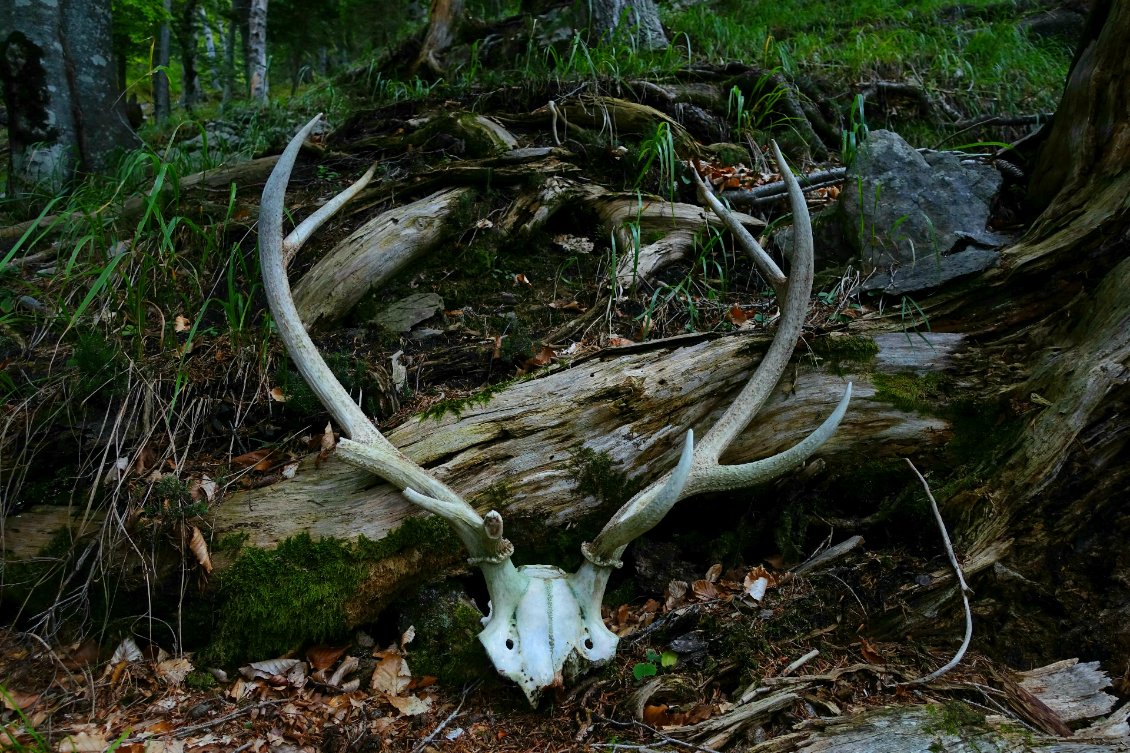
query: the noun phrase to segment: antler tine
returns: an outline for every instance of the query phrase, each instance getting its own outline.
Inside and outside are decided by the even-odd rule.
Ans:
[[[344,460],[374,473],[402,490],[415,504],[448,520],[474,557],[496,559],[510,546],[501,535],[501,518],[495,513],[488,515],[488,527],[473,508],[448,487],[405,456],[383,437],[331,371],[307,333],[295,306],[286,272],[287,255],[293,255],[315,230],[346,203],[371,177],[373,170],[301,224],[284,242],[283,221],[285,194],[298,153],[305,139],[321,118],[320,113],[295,135],[281,155],[264,188],[259,221],[261,268],[265,292],[279,333],[292,359],[307,383],[350,439],[342,438],[337,451]]]
[[[699,198],[710,207],[750,256],[761,274],[772,287],[780,299],[784,296],[787,282],[786,277],[780,268],[746,228],[728,209],[692,165],[690,171],[695,181]]]
[[[678,467],[636,495],[618,511],[593,542],[582,547],[587,559],[598,567],[616,562],[626,545],[656,525],[676,502],[698,493],[747,487],[775,478],[798,466],[832,436],[846,411],[851,394],[851,383],[835,410],[813,433],[792,448],[763,460],[732,466],[720,466],[718,458],[762,407],[786,369],[806,319],[811,291],[814,263],[814,251],[810,216],[801,189],[774,142],[772,146],[788,190],[794,223],[794,245],[791,268],[777,332],[771,345],[747,384],[696,448],[692,431],[688,431],[683,455]],[[715,198],[716,207],[723,215],[729,213]]]

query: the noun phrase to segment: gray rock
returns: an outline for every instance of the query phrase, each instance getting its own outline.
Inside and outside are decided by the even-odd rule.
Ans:
[[[840,212],[846,216],[847,237],[868,273],[876,272],[863,287],[898,294],[939,286],[948,280],[975,273],[997,264],[997,251],[1009,239],[986,229],[991,202],[1001,183],[1000,173],[991,166],[964,162],[953,153],[936,152],[920,153],[891,131],[873,130],[848,174],[840,200]]]
[[[414,294],[391,304],[374,317],[373,321],[391,331],[398,333],[407,333],[416,325],[430,318],[443,308],[443,299],[437,294],[428,292]]]

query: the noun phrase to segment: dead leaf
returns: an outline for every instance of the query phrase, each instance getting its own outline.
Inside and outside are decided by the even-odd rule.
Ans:
[[[700,600],[711,600],[717,598],[719,594],[717,587],[709,581],[704,579],[693,581],[691,588],[696,598]]]
[[[523,284],[532,288],[532,284],[525,274],[519,273],[514,275],[514,280],[516,284]]]
[[[412,677],[406,661],[398,652],[387,652],[385,656],[375,667],[370,684],[372,690],[391,696],[397,696],[407,688]]]
[[[502,347],[502,340],[501,336],[494,336],[494,346],[491,358],[493,360],[497,360],[501,359]]]
[[[276,386],[271,388],[269,391],[269,396],[273,401],[282,403],[287,401],[287,397],[282,388]]]
[[[194,665],[186,658],[182,657],[159,662],[156,666],[156,674],[167,684],[173,686],[178,686],[184,681],[185,677],[194,670]]]
[[[140,661],[143,657],[142,653],[133,639],[127,636],[119,644],[115,650],[110,661],[111,664],[117,664],[121,662],[129,662]]]
[[[329,685],[343,687],[342,680],[358,667],[359,663],[359,658],[352,656],[347,656],[331,677],[329,681]]]
[[[627,338],[616,336],[610,336],[608,340],[608,347],[619,347],[623,346],[634,345],[635,342]]]
[[[673,610],[685,604],[689,587],[687,581],[673,580],[668,583],[665,595],[665,607],[667,611]]]
[[[178,333],[188,332],[191,328],[192,322],[186,317],[182,315],[177,315],[174,319],[174,331]]]
[[[57,750],[61,753],[101,753],[109,747],[109,741],[96,731],[83,731],[66,737],[59,744]]]
[[[722,573],[722,566],[720,563],[716,563],[708,569],[704,579],[711,583],[717,583]]]
[[[198,501],[203,498],[207,502],[213,501],[218,490],[218,484],[206,475],[202,475],[199,479],[193,479],[189,484],[189,492],[193,499]]]
[[[486,218],[482,218],[475,223],[475,228],[480,230],[492,228],[494,226],[492,221]]]
[[[539,353],[527,360],[525,364],[525,368],[534,367],[540,367],[551,363],[556,356],[556,351],[547,346],[543,346]]]
[[[250,680],[257,679],[267,679],[277,676],[284,675],[301,662],[297,659],[278,658],[259,662],[254,662],[239,669],[242,676]]]
[[[318,645],[308,649],[306,653],[306,657],[312,668],[316,671],[327,669],[340,659],[344,654],[347,647],[334,647],[323,645]]]
[[[208,546],[199,528],[195,526],[191,526],[192,533],[189,545],[190,549],[205,572],[210,574],[213,570],[213,566],[210,560],[210,555]]]
[[[269,470],[272,464],[269,459],[275,450],[264,448],[262,449],[254,450],[232,458],[231,461],[233,465],[243,468],[249,468],[255,471],[262,472]]]
[[[653,727],[660,727],[669,726],[671,723],[669,712],[669,706],[664,703],[659,705],[645,705],[643,712],[643,722]]]
[[[142,447],[137,456],[134,464],[135,470],[138,475],[143,475],[155,465],[157,460],[156,453],[149,444]]]
[[[19,709],[26,713],[40,698],[42,694],[32,694],[23,692],[13,688],[9,688],[7,694],[0,694],[0,699],[3,703],[4,708],[11,710]]]
[[[402,651],[403,649],[413,641],[416,635],[416,630],[414,625],[410,625],[401,635],[399,644]]]
[[[414,695],[402,696],[391,696],[386,694],[385,699],[399,711],[403,716],[414,716],[425,713],[430,710],[432,703],[432,699],[429,695],[422,699]]]
[[[566,302],[562,301],[555,301],[548,304],[549,308],[562,311],[574,311],[581,312],[585,310],[576,300]]]
[[[728,312],[726,318],[736,326],[740,327],[748,321],[749,317],[744,311],[740,305],[735,303],[731,307]]]
[[[866,661],[872,664],[884,664],[885,660],[873,644],[869,642],[866,638],[860,637],[860,653]]]
[[[100,651],[98,642],[93,639],[88,639],[74,647],[64,661],[64,665],[69,669],[81,669],[97,663],[100,657]]]

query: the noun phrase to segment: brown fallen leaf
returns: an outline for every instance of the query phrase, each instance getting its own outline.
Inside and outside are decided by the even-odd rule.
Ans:
[[[323,645],[317,645],[308,649],[305,656],[315,671],[327,669],[335,663],[345,652],[347,647],[335,647]]]
[[[719,594],[717,587],[709,581],[704,579],[694,581],[691,585],[691,589],[697,599],[702,600],[711,600],[717,598]]]
[[[627,338],[616,336],[611,336],[608,340],[608,347],[619,347],[623,346],[634,345],[634,341]]]
[[[740,305],[735,303],[731,307],[727,313],[726,318],[736,326],[740,327],[748,321],[749,317],[745,312]]]
[[[251,469],[260,472],[268,471],[272,465],[270,461],[271,456],[274,452],[274,449],[263,448],[242,454],[231,459],[232,464],[238,467]]]
[[[210,574],[213,570],[213,566],[210,560],[210,555],[208,546],[199,528],[192,525],[189,547],[195,557],[205,572]]]
[[[181,333],[186,332],[191,329],[192,321],[183,315],[177,315],[174,319],[174,331],[177,333]]]
[[[287,397],[281,387],[276,386],[271,388],[269,391],[269,396],[273,401],[282,403],[287,401]]]

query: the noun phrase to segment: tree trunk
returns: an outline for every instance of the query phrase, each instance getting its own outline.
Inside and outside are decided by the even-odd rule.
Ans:
[[[249,10],[249,31],[248,54],[249,80],[249,94],[252,99],[265,104],[268,99],[268,63],[266,38],[267,30],[267,18],[268,0],[251,0]]]
[[[587,4],[589,30],[595,39],[603,39],[615,33],[626,32],[641,48],[650,50],[666,48],[668,42],[659,19],[658,10],[653,0],[593,0]]]
[[[113,152],[139,143],[128,124],[116,84],[117,71],[111,49],[109,2],[31,0],[21,4],[6,3],[1,15],[6,31],[0,46],[0,77],[4,84],[10,146],[9,194],[16,197],[39,186],[55,193],[62,189],[77,171],[101,172],[112,166]]]
[[[170,83],[167,71],[170,61],[170,22],[172,11],[172,0],[163,0],[165,16],[159,27],[153,69],[152,80],[154,104],[154,116],[156,121],[160,123],[168,119],[171,113],[171,106]]]
[[[198,99],[200,91],[199,77],[196,63],[197,59],[196,50],[196,28],[197,0],[186,0],[180,10],[176,25],[178,46],[180,46],[183,75],[183,85],[181,105],[185,110],[191,110],[195,105]]]
[[[464,0],[432,0],[429,15],[429,25],[427,33],[418,56],[410,69],[413,74],[424,72],[433,76],[440,76],[445,71],[439,56],[453,44],[463,10]]]
[[[209,22],[206,9],[202,6],[198,8],[200,20],[200,26],[211,76],[211,83],[213,90],[221,90],[221,83],[219,74],[220,64],[214,39],[213,31]]]

